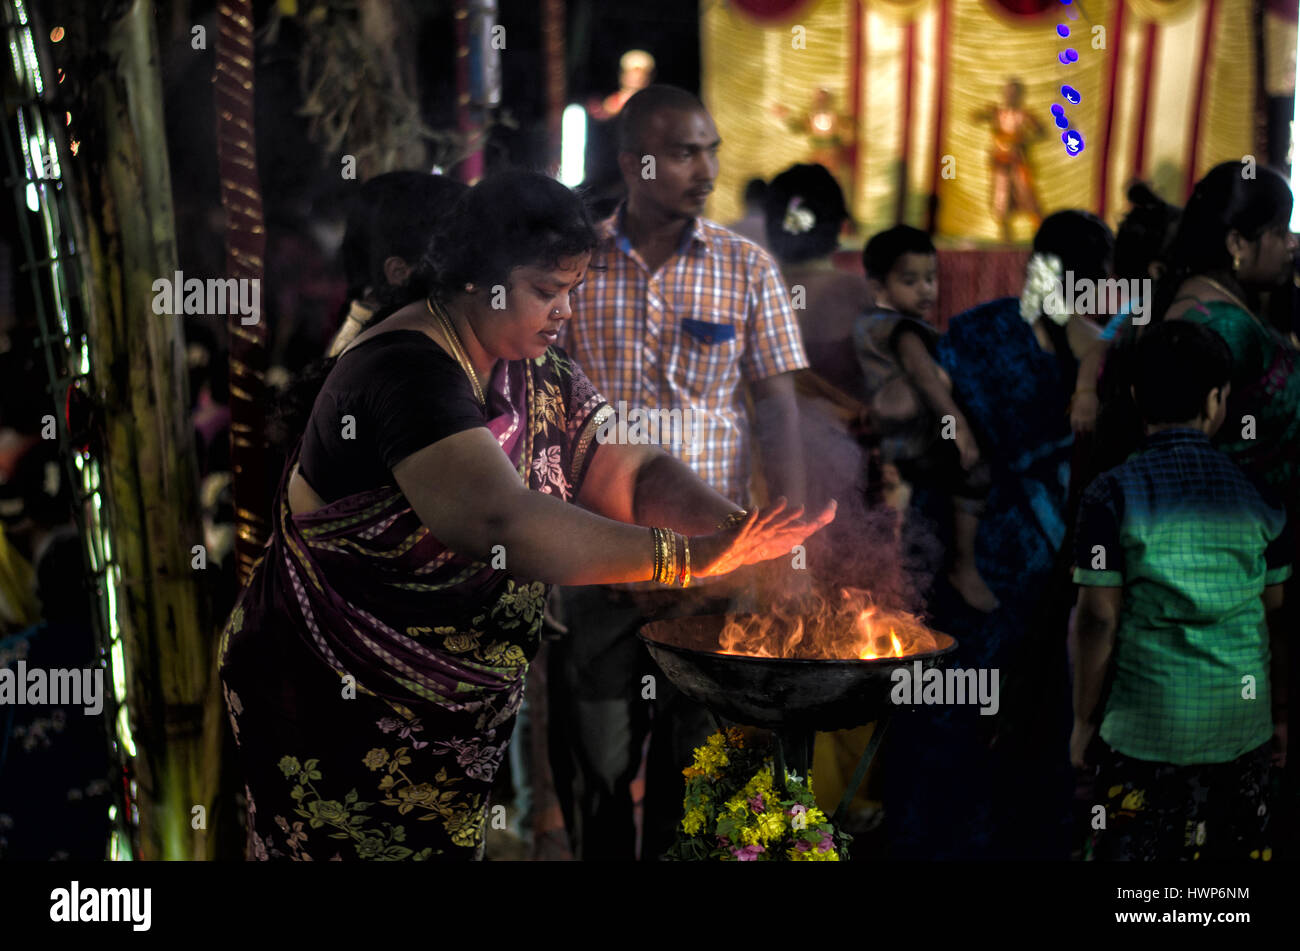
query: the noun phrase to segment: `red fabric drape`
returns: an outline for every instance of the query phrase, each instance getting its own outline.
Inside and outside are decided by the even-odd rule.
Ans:
[[[1056,0],[988,0],[1004,12],[1013,16],[1036,17],[1050,9],[1060,5]]]
[[[803,9],[811,5],[811,0],[730,0],[731,5],[738,11],[754,19],[762,21],[779,21],[792,17]]]

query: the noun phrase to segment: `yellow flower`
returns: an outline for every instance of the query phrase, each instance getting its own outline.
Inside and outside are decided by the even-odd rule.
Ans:
[[[688,811],[682,822],[682,827],[684,832],[690,835],[696,834],[702,831],[704,827],[706,819],[702,809],[696,808]]]
[[[764,843],[782,837],[785,827],[785,823],[783,813],[776,811],[770,811],[760,814],[757,818],[759,836]]]
[[[751,795],[757,793],[770,793],[774,791],[774,783],[772,774],[765,768],[761,768],[749,782],[752,789]]]
[[[814,827],[826,822],[827,818],[823,812],[816,806],[812,806],[807,809],[806,816],[806,822],[809,827]]]
[[[705,746],[696,749],[692,768],[699,770],[701,774],[711,776],[719,775],[729,761],[724,751]]]

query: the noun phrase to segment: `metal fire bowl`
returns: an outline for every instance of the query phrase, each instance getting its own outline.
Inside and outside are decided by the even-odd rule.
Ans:
[[[638,633],[658,665],[673,684],[688,697],[709,707],[715,714],[733,722],[772,729],[829,731],[857,727],[891,712],[892,671],[920,661],[923,669],[947,666],[958,643],[950,635],[934,633],[941,646],[936,650],[894,659],[783,659],[721,654],[719,638],[728,618],[712,615],[649,622]]]

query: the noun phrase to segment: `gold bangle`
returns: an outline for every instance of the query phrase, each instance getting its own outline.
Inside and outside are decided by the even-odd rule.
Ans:
[[[684,553],[684,566],[683,577],[681,586],[685,588],[689,586],[691,578],[690,565],[690,559],[689,538],[683,534],[682,538]]]
[[[652,529],[655,537],[656,549],[655,565],[653,580],[658,584],[671,585],[673,581],[673,574],[675,550],[675,541],[670,530],[663,528],[656,527]]]
[[[665,536],[665,551],[667,560],[663,576],[662,583],[668,586],[673,586],[676,579],[676,540],[675,533],[667,529],[661,529]]]
[[[661,569],[661,543],[659,529],[656,527],[651,527],[652,539],[652,580],[658,582],[660,577]]]
[[[750,514],[747,510],[741,509],[726,516],[718,525],[718,530],[725,530],[737,527],[744,524]]]

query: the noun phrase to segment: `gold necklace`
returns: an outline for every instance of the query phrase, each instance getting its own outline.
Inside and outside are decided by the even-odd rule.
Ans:
[[[1254,322],[1264,327],[1263,322],[1244,301],[1217,281],[1205,275],[1197,275],[1199,279],[1208,284],[1227,297],[1236,305],[1250,316]]]
[[[1254,323],[1266,334],[1270,336],[1276,336],[1277,332],[1271,327],[1238,297],[1217,281],[1205,275],[1196,275],[1202,280],[1229,298],[1234,304],[1247,313]]]
[[[447,339],[455,358],[467,374],[472,384],[475,395],[481,405],[486,405],[485,395],[475,371],[464,350],[459,337],[450,319],[441,308],[435,309],[430,298],[426,298],[426,305],[437,321]]]

